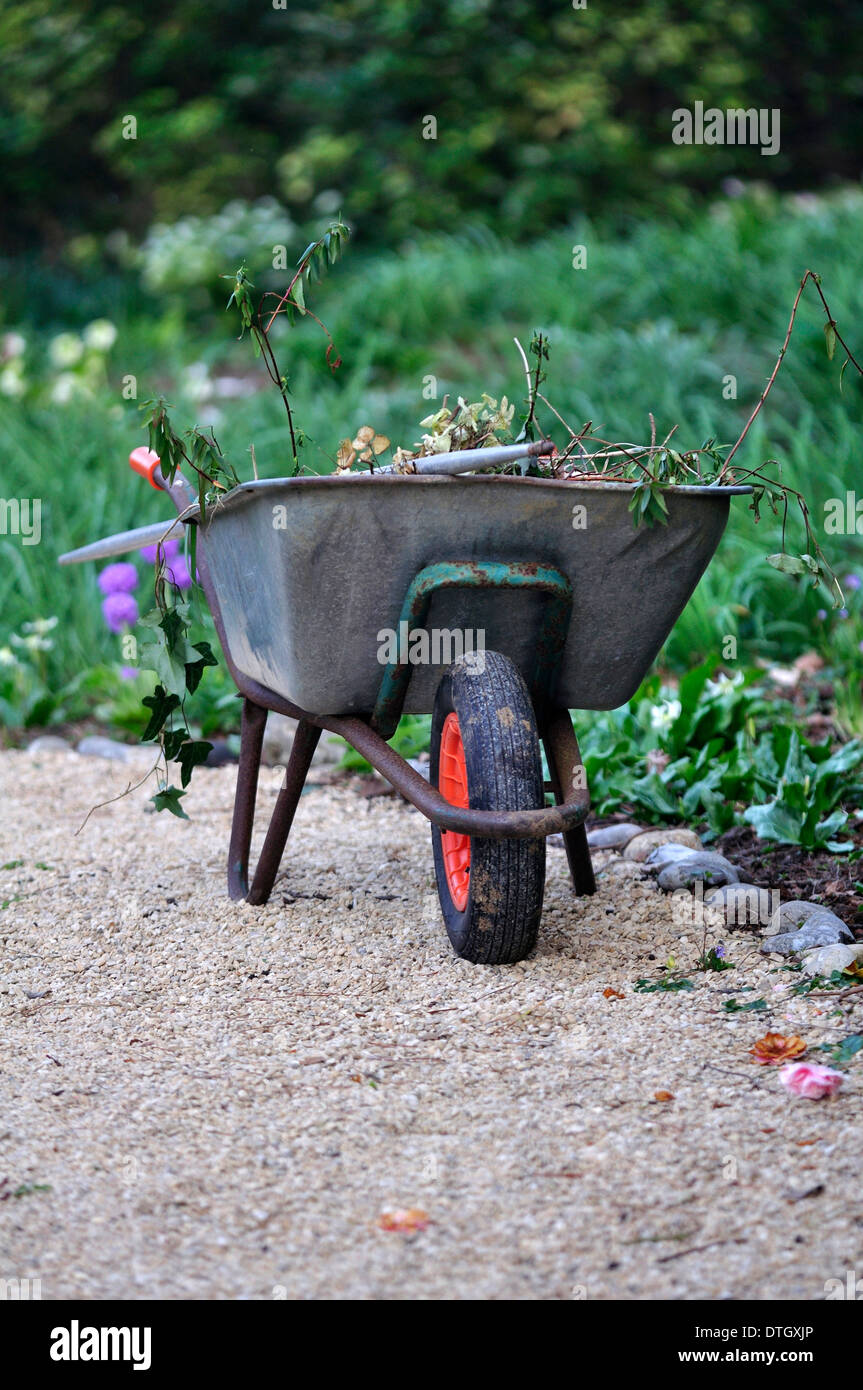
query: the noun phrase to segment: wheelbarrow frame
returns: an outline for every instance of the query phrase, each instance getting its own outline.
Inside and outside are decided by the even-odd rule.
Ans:
[[[196,549],[197,569],[230,674],[244,699],[241,728],[241,747],[229,850],[228,887],[230,898],[260,905],[268,900],[284,854],[292,823],[322,731],[341,736],[415,808],[441,829],[486,839],[530,839],[562,834],[574,890],[579,896],[595,893],[596,887],[584,823],[591,807],[586,775],[568,710],[554,706],[547,698],[570,623],[571,595],[567,578],[554,568],[528,563],[470,562],[429,566],[417,575],[406,596],[402,614],[414,630],[423,624],[433,592],[442,587],[501,587],[544,591],[549,598],[537,648],[536,667],[531,691],[550,775],[544,788],[554,796],[556,805],[521,811],[483,811],[453,806],[387,743],[397,727],[410,674],[406,663],[391,663],[385,670],[375,710],[370,717],[315,715],[240,671],[232,656],[218,597],[208,566],[206,532],[200,527]],[[265,727],[270,710],[295,719],[298,724],[281,787],[254,873],[249,883],[249,859]],[[170,484],[158,465],[147,474],[154,485],[167,493],[181,515],[197,500],[189,483],[178,473]]]

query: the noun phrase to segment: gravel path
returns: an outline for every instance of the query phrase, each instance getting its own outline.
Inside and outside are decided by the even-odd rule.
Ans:
[[[544,921],[536,956],[516,967],[475,967],[452,956],[436,907],[427,823],[395,798],[364,799],[349,787],[313,787],[302,800],[285,872],[265,909],[228,903],[223,874],[236,769],[198,772],[188,802],[193,821],[143,814],[147,788],[97,811],[75,836],[88,807],[123,789],[130,769],[91,757],[1,753],[0,902],[0,1027],[0,1278],[41,1278],[43,1298],[671,1298],[823,1299],[825,1281],[863,1270],[860,1083],[853,1067],[838,1097],[815,1102],[789,1097],[773,1069],[754,1065],[746,1050],[769,1029],[832,1042],[859,1027],[827,998],[789,998],[791,977],[758,954],[756,936],[736,931],[727,943],[737,971],[692,975],[696,989],[675,994],[634,993],[637,978],[654,977],[671,951],[691,974],[702,943],[673,922],[671,903],[637,865],[597,854],[600,890],[593,899],[572,899],[560,850],[550,849]],[[409,1235],[379,1228],[382,1212],[421,1207],[430,1225]],[[743,1003],[763,994],[769,1010],[733,1016],[721,1010],[733,983]],[[272,806],[278,773],[263,772],[259,807]]]

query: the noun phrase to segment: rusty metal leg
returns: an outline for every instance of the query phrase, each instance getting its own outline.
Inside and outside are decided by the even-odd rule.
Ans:
[[[268,900],[280,863],[309,768],[322,732],[321,728],[301,719],[296,729],[283,785],[280,790],[247,899],[250,904],[262,904]]]
[[[561,804],[575,793],[589,796],[584,768],[568,710],[557,710],[546,717],[543,728],[543,739],[556,803]],[[596,883],[587,838],[585,825],[582,823],[562,834],[575,893],[580,896],[596,893]]]
[[[253,825],[260,760],[268,711],[246,697],[243,706],[241,729],[241,748],[229,851],[228,876],[228,891],[232,900],[241,900],[247,896],[248,859]]]

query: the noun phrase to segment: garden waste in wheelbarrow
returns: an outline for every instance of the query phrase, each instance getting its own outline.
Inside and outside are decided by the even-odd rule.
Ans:
[[[635,527],[628,508],[633,490],[629,484],[501,476],[392,476],[353,475],[256,481],[239,486],[208,510],[196,547],[199,573],[231,674],[245,700],[228,874],[230,896],[262,904],[270,894],[317,742],[323,729],[340,735],[431,821],[439,896],[450,939],[457,953],[482,964],[523,958],[535,945],[544,888],[546,836],[561,832],[576,894],[596,891],[585,830],[590,794],[568,710],[617,708],[634,694],[709,562],[726,526],[731,496],[750,488],[696,486],[667,488],[668,524]],[[264,729],[269,709],[298,719],[291,755],[251,885],[248,862]],[[402,712],[432,713],[430,782],[387,745]],[[195,495],[179,473],[169,487],[155,455],[138,450],[132,464],[169,492],[179,512],[188,512]],[[544,782],[540,746],[545,747],[549,778]]]

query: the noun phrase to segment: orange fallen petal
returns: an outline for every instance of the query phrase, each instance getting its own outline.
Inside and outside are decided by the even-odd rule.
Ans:
[[[749,1051],[755,1061],[762,1065],[777,1065],[792,1060],[805,1052],[807,1046],[804,1040],[796,1035],[786,1035],[768,1032],[763,1038],[757,1040]]]
[[[615,989],[612,987],[607,987],[603,992],[603,997],[607,999],[620,999],[625,997],[623,992]]]
[[[381,1229],[387,1231],[413,1232],[425,1230],[430,1223],[430,1218],[424,1210],[416,1208],[398,1209],[381,1213],[378,1219],[378,1224]]]
[[[673,1093],[665,1090],[660,1090],[654,1093],[654,1099],[661,1102],[669,1101],[674,1099]]]

